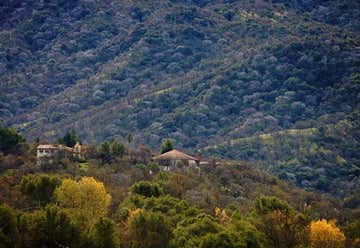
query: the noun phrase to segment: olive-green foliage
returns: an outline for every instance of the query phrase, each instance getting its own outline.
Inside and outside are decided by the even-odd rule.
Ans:
[[[131,191],[136,194],[142,195],[146,197],[158,197],[163,194],[163,191],[160,185],[146,181],[142,181],[135,184],[131,187]]]
[[[94,244],[94,248],[114,248],[119,246],[119,243],[118,238],[115,231],[115,226],[114,222],[110,219],[109,219],[105,217],[99,220],[95,225],[93,233],[92,238]]]
[[[247,247],[257,248],[261,248],[265,247],[264,244],[266,239],[263,233],[262,233],[258,230],[253,222],[255,221],[253,220],[246,220],[243,215],[240,215],[240,213],[236,211],[231,217],[231,219],[227,225],[227,229],[236,234],[244,245]]]
[[[136,248],[148,248],[169,247],[169,243],[172,235],[171,228],[167,220],[161,214],[143,211],[130,218],[129,222],[129,226],[128,235],[125,242],[128,243],[127,247]]]
[[[161,150],[161,154],[165,153],[174,149],[172,141],[168,139],[167,139],[162,143]]]
[[[19,232],[17,228],[17,217],[14,210],[8,206],[6,205],[0,205],[0,248],[8,248],[17,247],[19,235]]]
[[[53,193],[57,186],[59,186],[61,182],[60,178],[56,176],[42,175],[30,175],[32,174],[24,176],[20,183],[20,186],[21,192],[32,198],[35,201],[43,205],[45,205],[49,202],[50,202],[53,196]]]
[[[129,144],[133,141],[133,136],[130,132],[127,136],[127,140]]]
[[[70,130],[72,131],[66,133],[63,137],[58,139],[58,143],[70,147],[74,147],[77,142],[81,143],[81,141],[80,139],[74,130]]]
[[[275,197],[261,197],[255,200],[255,211],[259,214],[267,214],[272,212],[273,211],[277,210],[287,212],[292,212],[293,210],[288,204]]]
[[[0,151],[5,152],[3,153],[15,152],[15,151],[19,144],[25,142],[25,140],[21,135],[17,133],[16,129],[11,127],[12,128],[3,128],[0,122]]]
[[[309,222],[303,215],[299,214],[292,214],[287,212],[275,211],[270,214],[265,215],[260,217],[261,223],[257,225],[258,230],[262,232],[266,236],[267,240],[267,246],[283,248],[295,248],[300,246],[307,247],[308,243],[308,226]]]
[[[99,148],[98,147],[99,154],[101,158],[104,163],[108,163],[116,159],[117,158],[122,158],[124,155],[126,151],[126,149],[125,145],[115,140],[111,140],[113,141],[106,141],[102,143],[101,144]]]
[[[119,205],[116,216],[121,220],[124,221],[129,217],[129,211],[136,209],[143,209],[148,211],[160,213],[164,215],[170,223],[172,227],[176,227],[177,223],[187,218],[197,216],[201,211],[187,202],[183,200],[173,197],[169,195],[164,195],[157,197],[145,197],[142,195],[135,194],[128,197]]]
[[[56,206],[48,206],[43,210],[36,211],[32,213],[26,213],[19,217],[19,227],[22,231],[22,245],[26,247],[73,247],[79,244],[80,240],[80,227],[74,224],[69,215],[62,209]]]
[[[119,243],[118,238],[115,232],[115,224],[109,218],[101,218],[94,226],[94,228],[90,234],[86,234],[83,229],[72,220],[70,215],[65,210],[54,205],[48,205],[44,208],[33,212],[23,213],[17,215],[13,209],[5,205],[0,205],[0,248],[22,247],[26,248],[37,247],[67,247],[110,248],[118,247]]]
[[[344,231],[345,231],[346,241],[346,247],[353,248],[355,248],[359,246],[360,242],[359,238],[360,236],[360,220],[354,220],[354,221],[345,226]]]
[[[128,218],[131,210],[144,208],[143,207],[146,201],[146,197],[145,197],[142,195],[137,194],[133,194],[123,200],[118,207],[116,214],[116,219],[122,222],[125,222]]]
[[[223,231],[222,232],[216,233],[211,233],[205,236],[202,240],[199,247],[202,248],[247,248],[248,246],[244,243],[239,240],[240,237],[234,233]]]
[[[206,236],[210,234],[215,234],[219,232],[224,229],[218,224],[217,224],[211,216],[203,214],[200,214],[194,217],[187,218],[180,222],[174,230],[174,238],[171,243],[176,247],[182,247],[186,248],[195,247],[199,247],[202,240]]]
[[[160,171],[156,176],[155,178],[157,182],[159,182],[161,185],[165,183],[169,180],[170,176],[170,173],[165,171]]]
[[[126,150],[126,146],[121,143],[115,140],[113,141],[112,141],[110,146],[111,154],[111,155],[115,157],[119,157],[122,158]]]
[[[100,145],[100,146],[98,150],[99,150],[100,157],[102,158],[103,162],[110,162],[112,157],[111,156],[111,152],[110,143],[106,141],[104,142]]]
[[[158,163],[154,162],[153,162],[149,164],[148,167],[153,173],[156,173],[160,171],[160,165]]]
[[[306,247],[308,239],[308,227],[309,221],[303,215],[298,213],[294,210],[286,203],[274,197],[261,197],[255,201],[255,210],[258,220],[256,224],[258,230],[266,236],[266,242],[268,246],[282,248],[293,248],[301,246],[305,246]]]
[[[146,197],[142,195],[138,194],[131,194],[131,195],[123,200],[119,206],[121,209],[121,207],[125,207],[131,209],[141,208],[144,206],[146,199]]]
[[[172,225],[175,226],[178,222],[187,218],[194,217],[200,213],[200,210],[183,200],[169,196],[169,195],[159,197],[155,198],[148,198],[144,203],[143,208],[150,211],[162,213],[165,217],[166,216]]]
[[[357,110],[339,119],[335,116],[327,116],[327,118],[333,118],[333,124],[326,124],[319,127],[303,128],[292,129],[285,131],[272,132],[262,135],[257,135],[250,137],[235,139],[230,142],[219,144],[215,147],[208,148],[205,152],[210,155],[215,155],[225,157],[229,157],[237,160],[252,161],[259,167],[270,171],[276,174],[282,179],[290,180],[298,186],[311,190],[316,190],[322,192],[328,192],[335,196],[342,197],[352,194],[359,189],[359,183],[346,183],[353,180],[357,181],[360,174],[360,169],[359,165],[360,157],[357,151],[360,144],[358,139],[354,138],[359,136],[360,124],[360,115]]]

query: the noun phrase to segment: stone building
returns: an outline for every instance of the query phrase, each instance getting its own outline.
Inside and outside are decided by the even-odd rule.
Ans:
[[[82,150],[82,146],[77,142],[73,148],[69,147],[59,144],[41,144],[37,146],[37,159],[39,163],[46,160],[48,162],[52,162],[58,159],[60,159],[66,157],[72,157],[81,159],[85,157],[84,156]]]

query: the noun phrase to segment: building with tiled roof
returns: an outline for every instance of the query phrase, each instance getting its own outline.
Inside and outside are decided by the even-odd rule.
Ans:
[[[181,168],[185,166],[186,167],[192,168],[199,169],[199,167],[200,159],[197,158],[189,155],[177,150],[172,150],[166,153],[153,157],[153,161],[157,162],[161,165],[164,170],[170,170],[174,168]]]
[[[77,142],[74,148],[69,147],[59,144],[41,144],[37,146],[37,157],[38,161],[43,160],[51,160],[68,156],[72,156],[74,157],[81,158],[82,156],[81,145]]]

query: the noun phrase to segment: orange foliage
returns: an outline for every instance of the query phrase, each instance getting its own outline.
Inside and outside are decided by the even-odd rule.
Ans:
[[[341,231],[336,225],[334,220],[330,220],[328,221],[324,219],[320,220],[311,222],[310,227],[310,243],[312,248],[343,248],[345,243],[345,236]]]

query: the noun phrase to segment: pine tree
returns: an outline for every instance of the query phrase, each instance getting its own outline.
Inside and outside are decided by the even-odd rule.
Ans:
[[[173,142],[172,144],[171,140],[168,139],[166,140],[162,143],[161,150],[161,154],[165,153],[174,149],[173,146]]]

